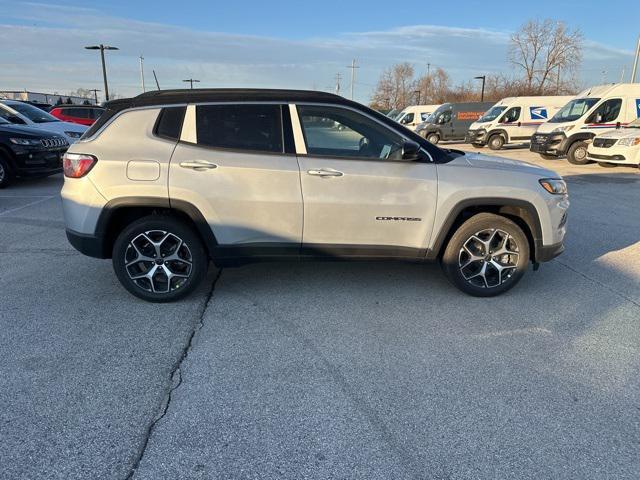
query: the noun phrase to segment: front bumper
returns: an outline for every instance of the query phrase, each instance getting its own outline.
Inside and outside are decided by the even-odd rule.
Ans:
[[[547,246],[543,245],[536,246],[536,262],[541,263],[547,262],[558,256],[565,251],[565,247],[563,242],[559,242],[559,243]]]
[[[590,145],[588,149],[587,156],[588,159],[598,162],[602,162],[620,164],[636,165],[640,164],[640,147],[636,146],[629,147],[625,146],[597,147]]]
[[[469,130],[466,135],[465,139],[465,143],[470,143],[475,145],[479,145],[483,146],[486,145],[487,135],[487,131],[484,129],[478,129],[476,130]]]
[[[25,177],[32,177],[53,175],[63,171],[62,164],[62,159],[66,149],[57,148],[55,149],[23,149],[19,152],[15,152],[15,172],[18,176]]]
[[[542,154],[554,156],[561,156],[566,154],[568,144],[566,135],[562,132],[555,133],[536,133],[531,137],[530,146],[530,151]]]

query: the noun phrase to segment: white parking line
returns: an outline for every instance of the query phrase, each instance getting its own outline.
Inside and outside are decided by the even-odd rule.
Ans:
[[[25,205],[7,210],[4,211],[0,213],[0,217],[13,212],[38,204],[43,202],[57,197],[56,195],[52,195],[52,196],[45,197],[33,202],[31,202]]]

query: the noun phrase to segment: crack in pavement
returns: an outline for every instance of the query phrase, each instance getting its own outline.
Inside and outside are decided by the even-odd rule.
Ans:
[[[640,303],[639,302],[616,290],[612,287],[605,283],[579,270],[560,260],[556,259],[557,262],[561,265],[573,272],[592,282],[596,283],[616,295],[632,304],[637,307],[640,307]]]
[[[182,364],[189,354],[192,349],[195,336],[204,327],[204,316],[207,310],[215,289],[215,286],[222,273],[220,268],[212,282],[211,287],[204,301],[198,316],[198,321],[194,326],[185,345],[179,358],[174,365],[171,371],[170,376],[171,385],[160,403],[160,411],[151,422],[147,429],[141,446],[130,470],[126,477],[126,480],[132,479],[140,465],[156,426],[165,416],[170,406],[173,394],[178,389],[182,383]]]

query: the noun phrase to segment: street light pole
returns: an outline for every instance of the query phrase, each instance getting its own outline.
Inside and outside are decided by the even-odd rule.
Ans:
[[[103,76],[105,96],[105,100],[108,101],[109,99],[109,93],[108,88],[106,68],[104,52],[106,50],[119,50],[119,48],[111,46],[100,44],[101,45],[86,46],[85,49],[92,50],[100,50]]]
[[[482,80],[481,101],[482,103],[484,100],[485,83],[486,79],[486,75],[482,75],[484,76],[477,76],[473,78],[476,79]]]

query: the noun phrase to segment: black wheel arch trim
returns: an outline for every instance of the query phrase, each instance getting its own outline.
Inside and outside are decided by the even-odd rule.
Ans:
[[[492,136],[497,135],[502,135],[506,143],[510,142],[509,141],[509,136],[506,130],[504,129],[495,129],[487,132],[485,137],[487,140],[486,139],[487,144],[488,144]]]
[[[592,139],[597,135],[592,132],[578,132],[566,138],[561,141],[561,142],[558,146],[558,151],[562,154],[566,154],[571,146],[575,143],[579,141],[587,141]]]
[[[94,235],[83,235],[83,243],[92,253],[88,255],[100,258],[110,258],[111,254],[108,228],[115,214],[123,208],[149,208],[168,211],[177,211],[188,217],[194,224],[210,256],[217,245],[215,236],[200,210],[191,203],[180,200],[170,200],[169,198],[137,196],[123,197],[111,200],[103,207],[97,222]],[[90,238],[97,243],[94,247],[87,247]],[[70,241],[75,248],[74,243]]]
[[[440,257],[446,246],[446,243],[453,233],[456,220],[465,209],[489,207],[499,208],[499,213],[509,216],[514,216],[519,218],[526,223],[530,231],[531,253],[532,259],[536,261],[545,261],[537,259],[543,243],[542,236],[542,230],[539,215],[534,205],[525,200],[501,197],[478,197],[463,200],[457,203],[451,210],[448,217],[437,234],[431,248],[427,254],[427,258],[434,259]]]

